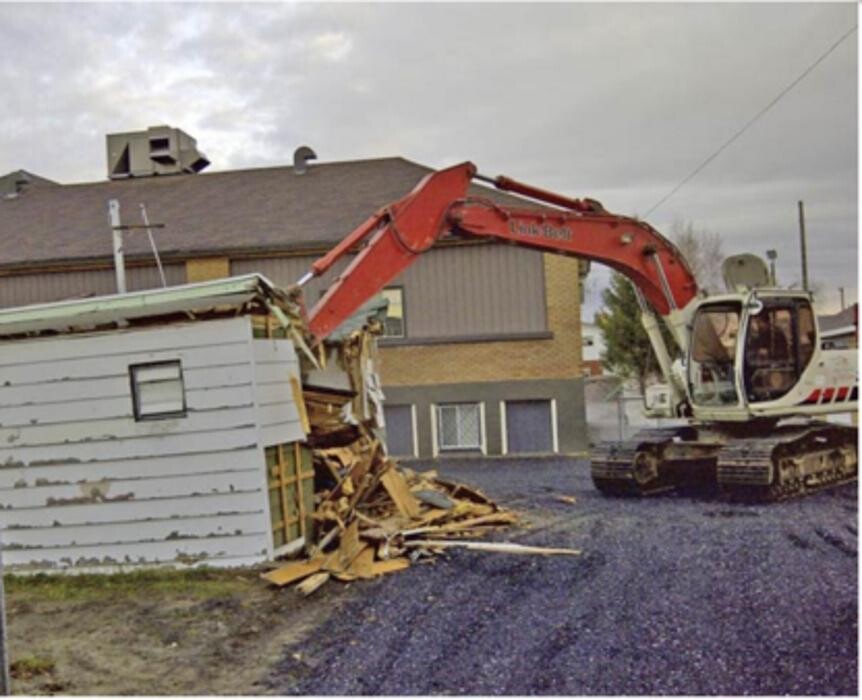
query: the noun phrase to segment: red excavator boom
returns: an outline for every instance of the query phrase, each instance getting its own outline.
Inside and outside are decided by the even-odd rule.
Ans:
[[[324,273],[339,259],[365,241],[365,246],[309,313],[309,327],[316,340],[320,341],[371,297],[397,276],[447,232],[499,240],[515,245],[583,258],[605,264],[625,274],[640,290],[646,300],[662,315],[686,305],[698,292],[695,279],[678,249],[645,222],[609,213],[595,200],[569,198],[526,185],[501,176],[493,179],[478,175],[474,164],[467,162],[428,175],[404,198],[381,209],[349,235],[330,252],[313,263],[311,272],[299,283]],[[467,196],[472,179],[489,182],[499,189],[513,192],[562,208],[535,210],[503,207],[487,199]]]

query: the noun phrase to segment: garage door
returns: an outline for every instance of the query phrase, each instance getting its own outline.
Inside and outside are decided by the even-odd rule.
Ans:
[[[384,413],[387,449],[389,454],[395,456],[415,456],[415,451],[412,413],[412,405],[384,405]]]
[[[554,451],[551,400],[527,400],[525,401],[506,401],[506,422],[507,452],[513,454],[536,453],[548,453]]]

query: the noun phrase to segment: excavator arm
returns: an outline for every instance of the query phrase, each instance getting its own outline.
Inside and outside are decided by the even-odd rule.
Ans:
[[[299,284],[328,271],[335,262],[364,243],[360,251],[309,313],[309,329],[318,343],[448,232],[509,243],[515,245],[604,263],[630,278],[644,299],[663,317],[683,308],[698,293],[695,279],[678,249],[645,222],[607,212],[596,200],[572,199],[501,177],[491,179],[477,174],[476,166],[467,162],[427,175],[407,196],[375,213],[327,254],[313,263],[310,271]],[[499,189],[517,193],[559,208],[536,210],[505,208],[487,199],[467,196],[469,187],[474,178],[490,183]]]

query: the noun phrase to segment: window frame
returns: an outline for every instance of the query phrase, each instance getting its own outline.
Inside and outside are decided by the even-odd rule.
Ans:
[[[439,452],[479,451],[484,454],[486,449],[485,444],[485,426],[484,403],[480,401],[459,401],[435,404],[436,423],[435,428],[435,441]],[[476,444],[465,445],[460,443],[456,445],[444,444],[443,437],[443,409],[452,408],[458,409],[462,406],[475,407],[478,424],[478,440]],[[456,430],[459,440],[461,439],[460,430],[457,430],[460,422],[460,416],[456,416]]]
[[[380,336],[381,340],[386,339],[403,339],[407,338],[407,328],[406,297],[404,285],[393,285],[384,287],[381,291],[385,299],[385,292],[390,291],[396,291],[400,293],[400,300],[402,312],[401,321],[401,335],[394,335],[387,333],[387,329],[386,322],[389,318],[387,306],[387,315],[383,325],[384,333]]]
[[[813,307],[807,300],[791,298],[776,298],[774,299],[761,299],[764,307],[759,314],[749,314],[745,326],[743,353],[743,386],[747,401],[753,404],[766,403],[779,400],[788,394],[798,385],[804,373],[814,359],[818,339],[816,322]],[[751,355],[750,337],[754,318],[767,313],[770,340],[774,337],[779,324],[775,322],[775,315],[785,310],[789,316],[789,337],[785,336],[787,342],[786,357],[782,358],[768,356],[769,365],[759,366],[753,359]],[[786,372],[793,371],[792,382],[785,387],[756,387],[754,381],[754,375],[759,372]],[[810,315],[812,328],[814,334],[807,357],[803,358],[800,318],[801,312],[806,312]]]
[[[186,417],[188,412],[186,393],[182,364],[180,359],[131,364],[129,368],[129,375],[133,413],[136,422]],[[156,413],[143,413],[140,398],[139,381],[137,377],[137,371],[144,369],[152,369],[162,367],[173,367],[177,367],[182,400],[182,409],[174,411],[163,411]],[[172,379],[146,383],[156,383],[160,381],[177,381]]]

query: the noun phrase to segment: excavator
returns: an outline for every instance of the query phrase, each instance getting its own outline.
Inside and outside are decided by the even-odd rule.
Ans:
[[[711,485],[729,496],[772,502],[857,479],[857,428],[823,421],[826,415],[858,410],[857,351],[821,349],[811,294],[806,290],[776,288],[762,259],[750,254],[733,255],[722,264],[727,293],[709,294],[700,288],[679,248],[644,221],[608,212],[597,200],[570,198],[501,176],[492,178],[479,174],[475,165],[467,162],[428,174],[403,198],[380,209],[316,262],[298,282],[299,288],[349,254],[356,255],[307,315],[308,329],[317,343],[444,236],[479,238],[602,263],[625,275],[636,289],[643,324],[660,368],[661,382],[646,390],[645,411],[648,417],[676,418],[676,426],[644,430],[627,440],[604,442],[592,452],[591,474],[594,485],[606,495],[650,495],[691,485]],[[534,201],[538,207],[510,208],[469,192],[474,180]],[[661,330],[661,323],[677,346],[672,353]]]

